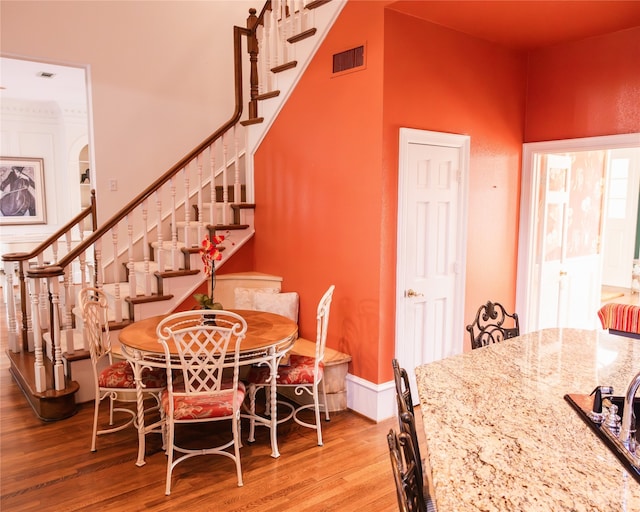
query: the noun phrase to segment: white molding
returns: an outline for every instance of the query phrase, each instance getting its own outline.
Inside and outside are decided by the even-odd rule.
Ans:
[[[354,375],[347,374],[346,378],[347,394],[347,407],[352,410],[360,414],[377,422],[393,417],[396,413],[395,385],[393,381],[380,384],[375,384]]]

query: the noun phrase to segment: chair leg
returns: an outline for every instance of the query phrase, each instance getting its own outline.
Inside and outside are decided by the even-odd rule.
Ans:
[[[315,421],[317,433],[318,442],[318,446],[323,446],[320,417],[320,408],[318,392],[318,384],[314,384],[313,389],[313,395],[315,414]]]
[[[174,426],[173,422],[169,422],[168,427],[168,431],[167,435],[168,439],[168,447],[166,451],[167,459],[167,463],[166,484],[165,493],[167,496],[170,495],[171,485],[171,479],[173,466],[174,448]]]
[[[114,405],[115,399],[110,393],[109,398],[109,425],[113,425],[114,421]]]
[[[243,486],[243,482],[241,466],[240,453],[241,440],[240,429],[240,414],[233,422],[234,451],[235,459],[236,470],[237,472],[238,486]]]
[[[323,400],[325,412],[325,421],[330,421],[329,411],[328,407],[328,404],[325,387],[324,380],[325,379],[321,380],[320,385],[322,386],[322,390]]]
[[[96,451],[97,429],[98,424],[99,408],[101,402],[99,394],[96,394],[94,408],[94,418],[93,423],[92,436],[91,451],[94,452]]]

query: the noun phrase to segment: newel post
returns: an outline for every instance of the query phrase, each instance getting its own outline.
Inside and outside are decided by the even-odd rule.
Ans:
[[[60,277],[64,275],[64,269],[58,266],[48,266],[29,269],[26,274],[34,286],[31,297],[34,339],[34,354],[35,360],[34,365],[36,392],[42,392],[46,390],[46,380],[44,362],[43,339],[43,321],[40,317],[41,305],[39,300],[42,295],[50,299],[48,324],[51,341],[53,365],[54,389],[61,390],[65,388],[64,368],[62,359],[60,317],[61,313],[60,302]],[[40,293],[44,279],[46,283],[44,294]]]
[[[247,28],[249,32],[247,39],[247,50],[250,56],[250,97],[248,114],[250,119],[254,119],[258,117],[257,104],[257,98],[259,94],[258,79],[258,69],[257,65],[258,57],[258,44],[257,33],[258,19],[255,8],[251,8],[247,20]]]

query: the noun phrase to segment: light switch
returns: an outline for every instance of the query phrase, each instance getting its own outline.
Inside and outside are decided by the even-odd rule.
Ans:
[[[117,182],[118,181],[114,179],[110,179],[109,182],[109,187],[110,191],[117,191],[118,187]]]

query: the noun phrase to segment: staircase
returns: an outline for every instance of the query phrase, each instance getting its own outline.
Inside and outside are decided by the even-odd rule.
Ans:
[[[109,297],[111,330],[117,339],[117,331],[135,320],[170,312],[198,289],[205,280],[199,253],[200,242],[206,235],[225,234],[223,259],[215,263],[218,269],[254,235],[253,153],[344,5],[345,0],[268,0],[260,13],[251,8],[245,27],[234,27],[234,79],[237,105],[231,118],[101,226],[96,225],[95,194],[87,208],[32,252],[4,254],[4,298],[7,318],[10,370],[38,417],[46,421],[59,420],[74,414],[76,403],[93,397],[88,352],[76,303],[77,294],[85,285],[101,288]],[[243,48],[249,54],[250,76],[243,80],[242,61]],[[250,90],[247,113],[243,116],[243,90]]]

